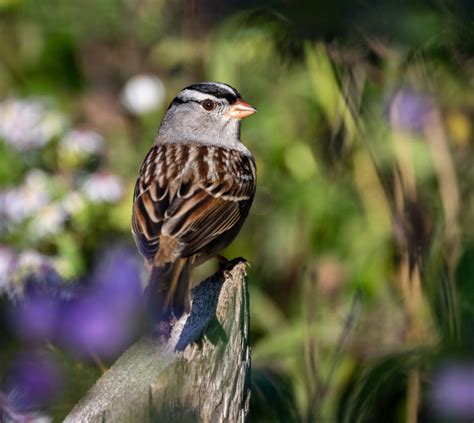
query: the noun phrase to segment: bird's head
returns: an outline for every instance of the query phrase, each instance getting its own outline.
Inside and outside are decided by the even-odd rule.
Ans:
[[[171,103],[164,117],[159,134],[159,138],[164,138],[169,141],[179,142],[190,141],[230,146],[240,141],[240,121],[256,112],[256,109],[243,100],[239,92],[234,88],[226,84],[217,82],[205,82],[189,86],[180,91]]]

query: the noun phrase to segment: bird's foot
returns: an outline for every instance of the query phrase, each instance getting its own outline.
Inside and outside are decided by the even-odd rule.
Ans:
[[[217,255],[216,257],[218,261],[219,267],[219,271],[224,272],[224,271],[228,271],[230,270],[238,264],[243,263],[247,266],[249,266],[249,262],[244,258],[242,257],[238,257],[230,260],[221,255]]]

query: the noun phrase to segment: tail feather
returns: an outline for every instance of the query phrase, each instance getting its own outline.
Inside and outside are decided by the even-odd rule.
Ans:
[[[181,258],[173,262],[167,263],[161,266],[154,266],[152,269],[150,279],[145,291],[145,299],[147,307],[151,315],[154,320],[162,321],[169,320],[173,317],[178,318],[184,313],[190,310],[189,294],[191,273],[193,266],[194,258]]]

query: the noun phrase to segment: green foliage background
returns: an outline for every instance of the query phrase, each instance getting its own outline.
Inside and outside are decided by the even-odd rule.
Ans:
[[[331,6],[310,2],[235,2],[98,0],[77,2],[21,0],[0,0],[0,97],[44,97],[75,124],[96,130],[106,138],[106,152],[99,165],[124,180],[125,195],[117,205],[89,205],[57,234],[37,239],[18,232],[6,234],[2,242],[18,250],[33,249],[57,258],[64,277],[73,278],[86,273],[96,253],[115,241],[131,242],[130,227],[131,197],[137,171],[154,138],[164,111],[175,94],[185,85],[203,80],[224,81],[235,87],[260,111],[243,123],[242,138],[258,159],[258,192],[251,214],[239,237],[226,252],[227,257],[244,256],[249,260],[253,366],[252,421],[416,421],[434,421],[429,402],[432,372],[444,361],[472,358],[474,225],[472,53],[472,7],[469,2],[402,2],[398,8],[389,2],[331,2]],[[54,141],[35,154],[22,154],[0,143],[0,185],[4,188],[20,183],[26,171],[36,167],[48,171],[60,197],[68,188],[68,178],[85,164],[68,163],[59,154]],[[157,75],[166,86],[166,100],[159,109],[134,117],[120,104],[121,91],[128,78],[141,73]],[[57,417],[67,412],[68,404],[58,406]]]

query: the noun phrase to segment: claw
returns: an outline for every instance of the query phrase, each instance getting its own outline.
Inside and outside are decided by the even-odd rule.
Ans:
[[[216,257],[218,261],[219,265],[219,271],[228,271],[230,270],[238,264],[241,263],[245,263],[246,266],[250,266],[249,262],[244,258],[242,257],[238,257],[230,260],[221,255],[217,255]]]

